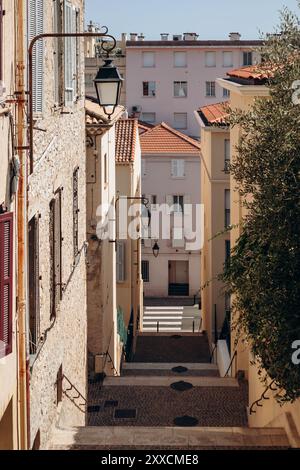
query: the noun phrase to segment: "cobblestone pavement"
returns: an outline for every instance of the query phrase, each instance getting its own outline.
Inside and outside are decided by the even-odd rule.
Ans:
[[[100,405],[100,411],[89,413],[88,420],[88,425],[93,426],[173,426],[175,417],[187,415],[195,417],[199,420],[199,426],[230,426],[247,426],[247,417],[246,412],[247,398],[246,387],[244,383],[237,387],[195,387],[182,393],[167,387],[135,386],[103,386],[101,390],[98,384],[92,384],[89,390],[89,404]],[[137,409],[136,418],[132,419],[114,419],[114,407],[105,408],[103,403],[107,400],[114,400],[118,402],[116,409]]]
[[[174,372],[170,369],[171,370],[146,369],[142,370],[136,369],[123,369],[122,372],[122,376],[174,376],[179,380],[183,377],[194,376],[219,377],[219,373],[218,370],[189,370],[185,372],[178,373]]]
[[[129,446],[100,446],[74,445],[67,450],[86,450],[90,451],[97,450],[106,450],[104,451],[121,450],[125,451],[128,450],[168,450],[178,453],[175,451],[196,450],[210,451],[227,450],[268,450],[272,451],[277,450],[287,450],[287,447],[274,446],[270,447],[252,446],[242,447],[226,446],[211,446],[207,447],[191,446],[172,447],[168,446],[163,446],[159,447],[157,446],[153,447],[149,446],[140,446],[135,447]],[[64,446],[60,447],[56,445],[55,450],[66,450]]]
[[[182,336],[178,338],[171,336],[158,336],[153,335],[149,336],[141,335],[137,339],[137,343],[136,352],[133,359],[134,362],[155,362],[190,363],[210,363],[210,358],[208,342],[206,335]]]

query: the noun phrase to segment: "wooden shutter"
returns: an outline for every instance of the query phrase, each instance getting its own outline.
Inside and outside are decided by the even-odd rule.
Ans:
[[[28,268],[29,286],[29,312],[30,346],[30,354],[34,354],[36,353],[40,335],[40,320],[39,313],[40,307],[39,284],[39,214],[30,220],[29,225],[28,241],[29,245],[29,261]]]
[[[119,241],[118,243],[117,241],[116,261],[116,278],[117,282],[124,282],[125,280],[125,243],[121,241]]]
[[[33,49],[33,111],[40,114],[43,110],[43,81],[44,59],[44,44],[43,40],[38,40]],[[28,36],[30,42],[33,37],[44,32],[44,0],[29,0],[29,7]]]
[[[74,260],[78,254],[78,215],[79,211],[78,194],[78,185],[79,169],[78,167],[74,170],[73,175],[73,248]]]
[[[13,213],[8,213],[0,215],[0,358],[12,353],[12,320],[13,308],[12,304],[13,300]]]
[[[171,176],[173,177],[177,177],[178,175],[178,167],[177,165],[178,161],[173,159],[172,161],[171,159]]]
[[[74,60],[74,38],[65,38],[65,71],[64,75],[65,89],[65,103],[68,105],[72,104],[74,97],[74,85],[73,74],[74,68],[73,64]],[[71,3],[65,0],[64,7],[64,27],[66,33],[71,33],[73,29],[73,9]]]

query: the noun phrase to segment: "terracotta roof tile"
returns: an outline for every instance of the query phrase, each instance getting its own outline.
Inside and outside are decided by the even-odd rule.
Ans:
[[[274,72],[271,68],[263,65],[255,65],[253,66],[248,67],[244,67],[237,69],[235,69],[227,73],[228,77],[248,80],[253,80],[259,82],[264,82],[268,79],[273,76]]]
[[[226,124],[226,118],[228,114],[226,107],[230,104],[227,100],[226,102],[224,102],[213,104],[199,108],[198,112],[200,117],[204,123],[204,124],[208,125],[219,124],[223,125]]]
[[[163,122],[162,122],[140,136],[142,153],[147,154],[191,154],[198,155],[201,148],[199,142],[172,128]]]
[[[116,163],[131,164],[134,160],[135,150],[136,146],[136,142],[138,126],[138,120],[130,118],[128,119],[120,119],[116,124],[116,142],[115,159]]]
[[[156,126],[152,125],[154,124],[147,123],[143,121],[140,121],[139,119],[138,124],[140,134],[142,134],[146,132],[150,129],[151,129]]]

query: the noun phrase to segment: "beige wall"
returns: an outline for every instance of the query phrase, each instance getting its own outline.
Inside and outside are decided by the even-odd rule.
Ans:
[[[217,234],[224,231],[225,213],[225,189],[230,189],[229,175],[224,172],[224,155],[225,139],[229,139],[229,132],[221,128],[211,127],[202,127],[201,132],[201,147],[202,151],[201,170],[201,201],[204,205],[204,244],[202,252],[201,275],[201,285],[205,286],[202,291],[202,305],[203,327],[207,332],[210,343],[215,343],[215,305],[217,316],[217,330],[219,334],[225,317],[225,298],[223,290],[223,285],[217,278],[219,274],[223,271],[223,264],[225,260],[225,240],[230,239],[230,233],[222,233],[216,237]]]
[[[14,95],[15,87],[15,20],[14,1],[10,0],[5,2],[5,15],[3,18],[4,30],[3,34],[4,42],[1,46],[4,54],[4,85],[7,91],[0,98],[0,180],[0,204],[4,203],[8,211],[14,213],[14,275],[13,282],[14,288],[13,299],[17,298],[15,293],[17,278],[16,272],[17,268],[16,257],[17,245],[16,214],[16,200],[15,196],[10,199],[10,161],[13,154],[11,143],[11,136],[8,115],[1,114],[4,107],[8,107],[15,123],[16,118],[15,111],[13,106],[5,103],[5,98],[10,95]],[[16,303],[13,300],[13,334],[12,353],[4,358],[0,359],[0,449],[18,449],[18,440],[17,415],[18,411],[17,390],[18,363],[17,354],[17,317],[15,307]]]
[[[85,208],[86,194],[85,125],[83,75],[84,70],[83,59],[83,42],[80,40],[79,82],[80,92],[77,101],[65,110],[68,114],[61,114],[61,109],[53,110],[54,90],[52,40],[46,40],[44,47],[44,94],[43,112],[35,126],[47,130],[43,132],[36,130],[34,134],[34,170],[29,178],[28,195],[29,199],[28,220],[36,214],[40,214],[39,244],[40,248],[40,329],[43,339],[38,347],[38,354],[31,359],[30,395],[31,417],[31,446],[39,429],[42,448],[46,448],[51,437],[53,428],[57,423],[75,425],[83,425],[85,421],[84,410],[80,410],[64,394],[61,405],[56,405],[56,385],[57,373],[61,365],[66,376],[85,398],[87,394],[86,385],[86,274],[85,261],[86,219]],[[55,321],[50,322],[50,274],[49,263],[50,255],[49,232],[49,205],[54,193],[59,187],[63,187],[62,195],[62,272],[63,294],[58,309]],[[72,178],[75,167],[79,167],[78,197],[79,211],[78,217],[79,237],[78,246],[81,253],[74,264],[73,249],[73,195]],[[53,19],[52,2],[44,6],[44,31],[51,31]],[[73,5],[80,8],[81,29],[83,24],[83,1],[73,0]],[[64,389],[68,386],[64,380],[63,385]]]

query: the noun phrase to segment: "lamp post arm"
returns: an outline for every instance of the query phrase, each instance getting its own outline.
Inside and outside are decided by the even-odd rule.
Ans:
[[[107,42],[103,40],[101,42],[101,48],[108,54],[115,49],[117,42],[115,38],[111,35],[107,34],[108,29],[105,27],[105,32],[99,33],[88,32],[74,33],[43,33],[36,36],[32,38],[29,45],[28,52],[28,82],[29,88],[28,93],[29,97],[28,104],[28,115],[29,133],[28,137],[29,141],[29,150],[30,172],[31,174],[33,171],[33,49],[37,41],[48,38],[90,38],[108,38],[113,42],[107,47],[102,46]]]

